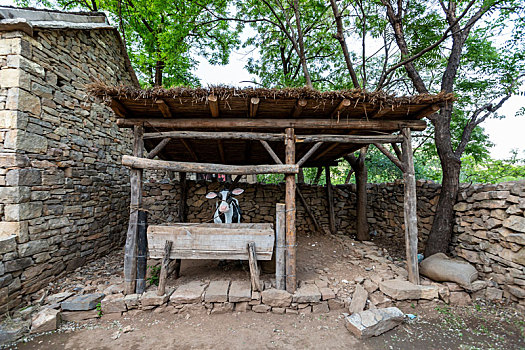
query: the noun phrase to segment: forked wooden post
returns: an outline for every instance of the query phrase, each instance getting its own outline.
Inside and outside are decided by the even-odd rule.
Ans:
[[[141,294],[145,291],[146,287],[146,283],[145,276],[146,278],[147,260],[147,212],[143,210],[139,210],[138,218],[137,247],[137,274],[136,293]]]
[[[291,293],[295,293],[297,280],[296,271],[296,229],[295,225],[296,217],[296,210],[295,195],[296,191],[295,174],[286,174],[286,190],[285,194],[286,214],[286,244],[287,248],[286,263],[286,290]],[[295,137],[293,128],[286,128],[285,153],[285,164],[290,165],[295,164]]]
[[[335,214],[334,205],[333,190],[331,180],[330,168],[329,166],[325,166],[326,187],[328,204],[329,216],[329,223],[330,231],[333,235],[337,233],[335,221]]]
[[[415,284],[420,284],[419,275],[417,254],[418,248],[417,206],[416,187],[415,174],[413,158],[413,153],[411,141],[411,132],[410,128],[402,128],[402,132],[404,140],[402,144],[404,169],[404,213],[405,235],[408,275],[409,281]]]
[[[130,170],[130,183],[131,187],[130,200],[130,216],[125,246],[124,270],[125,288],[125,294],[131,294],[135,293],[137,274],[137,247],[138,215],[139,209],[142,205],[142,169],[136,169],[134,168]],[[142,158],[144,150],[143,138],[144,130],[143,126],[137,124],[134,128],[133,156]]]
[[[276,288],[282,290],[286,290],[285,269],[285,255],[286,233],[286,211],[285,204],[277,203],[276,206],[276,218],[275,233],[276,239],[275,243],[276,247],[276,271],[275,275],[276,279]]]
[[[173,241],[166,240],[165,243],[164,251],[164,255],[159,276],[159,282],[157,290],[157,295],[161,296],[165,294],[165,289],[170,261],[170,254]]]
[[[255,242],[252,241],[247,244],[249,262],[250,272],[251,279],[252,291],[257,291],[262,292],[261,283],[259,278],[260,274],[257,261],[257,257],[255,247]]]
[[[179,204],[179,222],[183,223],[186,222],[187,204],[187,176],[186,172],[180,172],[179,174],[181,193],[181,198]],[[181,259],[175,259],[174,272],[176,279],[180,277]]]

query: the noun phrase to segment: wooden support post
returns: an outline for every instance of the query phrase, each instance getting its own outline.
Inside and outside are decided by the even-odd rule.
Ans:
[[[167,240],[165,241],[164,256],[161,265],[161,269],[159,277],[159,282],[157,290],[157,295],[161,296],[165,294],[165,288],[168,275],[168,270],[170,262],[170,254],[172,245],[172,241]]]
[[[296,187],[297,194],[308,216],[312,222],[315,227],[315,230],[319,233],[323,234],[325,233],[322,229],[315,217],[310,209],[306,200],[301,191],[299,186]]]
[[[260,275],[257,260],[256,252],[255,247],[255,243],[253,242],[249,242],[247,246],[248,250],[249,261],[250,273],[251,279],[252,291],[257,291],[262,292],[261,283],[259,277]]]
[[[171,140],[171,138],[163,138],[152,151],[148,153],[147,157],[148,159],[152,159],[160,153],[164,148]]]
[[[412,146],[411,141],[411,132],[410,128],[402,128],[402,133],[405,141],[402,144],[404,169],[404,212],[405,234],[406,249],[408,273],[408,277],[409,281],[415,284],[420,284],[419,275],[417,254],[418,248],[417,206],[416,185]]]
[[[296,218],[296,210],[295,195],[296,191],[295,174],[288,173],[285,178],[286,184],[285,200],[286,208],[286,243],[287,247],[286,264],[286,290],[291,293],[295,292],[297,286],[296,265],[296,228],[295,224]],[[295,147],[294,128],[286,128],[285,155],[285,160],[287,165],[295,164]]]
[[[141,209],[138,214],[138,227],[137,250],[137,273],[136,294],[141,294],[145,292],[146,286],[146,279],[145,281],[147,266],[147,225],[147,212]]]
[[[273,150],[269,144],[265,141],[264,140],[260,140],[260,142],[272,158],[276,163],[277,164],[283,164],[279,157],[277,155]]]
[[[285,275],[286,271],[285,261],[286,229],[286,211],[285,204],[277,203],[276,206],[276,219],[275,232],[276,238],[275,242],[276,246],[276,270],[275,274],[276,280],[276,288],[282,290],[286,290],[286,279]]]
[[[183,223],[187,221],[187,176],[186,172],[179,172],[180,183],[181,189],[180,188],[181,198],[179,204],[179,222]],[[176,279],[180,277],[181,259],[176,259],[174,267],[174,271]]]
[[[125,294],[135,294],[137,274],[137,264],[136,255],[137,247],[138,215],[139,209],[142,205],[142,169],[130,169],[130,184],[131,188],[130,199],[130,216],[126,238],[125,249],[124,266]],[[144,129],[143,126],[134,126],[134,134],[133,153],[135,157],[142,157],[144,149],[143,138]]]
[[[329,221],[330,231],[333,235],[337,233],[335,222],[334,200],[333,195],[333,190],[330,175],[330,168],[329,166],[325,166],[326,185],[327,195],[329,214]]]

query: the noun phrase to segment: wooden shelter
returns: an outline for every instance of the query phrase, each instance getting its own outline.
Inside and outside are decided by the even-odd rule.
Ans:
[[[105,100],[118,117],[117,126],[134,129],[133,155],[123,155],[122,164],[131,167],[131,203],[130,220],[126,243],[125,271],[126,293],[134,293],[137,267],[136,251],[139,210],[142,204],[142,169],[154,169],[180,172],[184,182],[186,172],[230,174],[234,175],[272,173],[286,173],[285,217],[286,247],[286,290],[293,292],[296,288],[296,242],[295,215],[296,175],[301,167],[326,167],[337,164],[339,158],[368,144],[375,144],[404,172],[405,188],[405,227],[409,280],[418,285],[416,191],[410,132],[426,129],[426,122],[421,119],[439,109],[441,105],[453,100],[452,94],[425,95],[396,97],[380,92],[371,93],[360,90],[320,92],[306,88],[272,89],[239,89],[228,87],[155,89],[143,90],[127,87],[112,87],[96,84],[89,87],[91,94]],[[383,143],[402,144],[402,150],[395,146],[396,156],[383,147]],[[331,216],[333,216],[333,202],[329,201]]]

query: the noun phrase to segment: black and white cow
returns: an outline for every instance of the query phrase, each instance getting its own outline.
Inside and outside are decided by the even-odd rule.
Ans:
[[[209,199],[217,198],[216,206],[216,210],[214,214],[214,223],[241,223],[241,212],[238,200],[232,196],[235,196],[244,193],[244,189],[237,188],[231,191],[227,189],[225,189],[219,192],[211,192],[206,195],[206,198]]]

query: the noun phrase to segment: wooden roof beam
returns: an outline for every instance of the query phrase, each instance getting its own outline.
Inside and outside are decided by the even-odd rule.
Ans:
[[[121,118],[126,118],[130,116],[130,112],[128,110],[122,103],[117,100],[113,98],[112,98],[110,103],[110,107],[114,112],[115,114]]]
[[[207,100],[209,104],[210,111],[213,118],[215,118],[219,117],[219,112],[218,97],[214,95],[212,94],[208,96]]]
[[[274,161],[278,164],[283,164],[279,157],[277,155],[273,150],[269,144],[265,141],[264,140],[260,140],[260,142],[266,150],[270,155]]]
[[[247,129],[264,129],[281,130],[292,126],[295,130],[306,129],[356,130],[391,132],[397,131],[404,127],[408,127],[415,131],[421,131],[425,130],[427,123],[422,120],[377,120],[345,119],[338,122],[328,119],[315,119],[307,118],[295,119],[259,118],[255,119],[231,118],[193,118],[177,119],[122,118],[117,120],[118,127],[132,127],[136,125],[143,125],[147,128],[186,129],[228,129],[232,130]]]
[[[377,119],[382,117],[387,114],[391,112],[393,112],[393,106],[386,106],[385,108],[379,109],[371,114],[369,118],[373,119]]]
[[[161,112],[165,119],[166,118],[172,118],[172,114],[170,110],[168,105],[166,104],[164,100],[157,100],[155,102],[158,108]]]
[[[414,117],[417,119],[421,119],[427,117],[432,114],[436,112],[440,109],[440,106],[436,104],[432,104],[434,105],[429,106],[418,112],[414,114]]]
[[[302,112],[304,107],[306,107],[307,103],[307,100],[303,99],[299,99],[294,106],[294,107],[291,114],[292,118],[295,118],[299,116]]]
[[[191,147],[188,141],[184,140],[185,139],[180,139],[181,142],[184,146],[195,162],[197,162],[199,161],[197,156],[196,154]]]
[[[351,101],[347,99],[343,99],[339,104],[334,110],[331,114],[331,117],[334,118],[339,118],[341,112],[345,110],[348,106],[350,106]]]
[[[257,97],[252,97],[250,100],[249,110],[249,114],[250,118],[255,118],[256,116],[260,101],[261,100]]]

